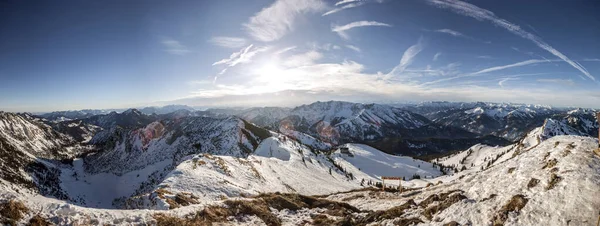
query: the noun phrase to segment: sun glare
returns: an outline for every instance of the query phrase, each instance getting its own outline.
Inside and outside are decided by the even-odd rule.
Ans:
[[[260,75],[261,80],[265,80],[266,82],[279,80],[278,79],[283,74],[283,70],[277,65],[274,63],[270,62],[265,64],[258,70],[259,77]]]

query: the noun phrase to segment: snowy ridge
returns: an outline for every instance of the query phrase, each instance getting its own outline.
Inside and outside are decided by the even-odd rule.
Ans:
[[[344,215],[358,221],[378,210],[386,210],[407,203],[406,209],[391,217],[370,218],[370,223],[386,225],[410,219],[417,225],[443,225],[454,221],[462,225],[489,225],[499,221],[504,225],[589,225],[595,223],[600,205],[600,198],[595,195],[600,184],[600,156],[593,153],[598,141],[594,138],[575,136],[557,136],[544,141],[528,151],[519,153],[484,170],[474,169],[466,170],[451,176],[443,176],[438,178],[403,182],[404,187],[416,181],[422,181],[432,184],[401,193],[385,192],[373,190],[347,192],[329,195],[324,199],[346,203],[360,210]],[[286,190],[290,188],[276,181],[288,179],[290,187],[300,190],[305,183],[292,183],[304,168],[318,167],[317,159],[298,152],[290,152],[290,160],[286,161],[274,157],[252,156],[243,160],[223,156],[199,155],[185,161],[169,177],[164,187],[170,192],[163,195],[167,198],[190,189],[207,192],[202,194],[237,192],[243,193],[246,181],[257,176],[246,168],[250,164],[267,180],[274,179],[273,188],[262,186],[261,190]],[[154,213],[164,213],[182,218],[212,205],[222,205],[222,201],[208,201],[167,211],[139,210],[110,210],[86,208],[39,196],[24,195],[5,189],[11,196],[23,201],[36,213],[43,209],[42,214],[54,216],[54,223],[73,224],[91,220],[100,224],[111,224],[124,225],[140,223],[152,224]],[[311,209],[304,208],[296,211],[269,209],[285,225],[292,225],[302,221],[313,222],[312,215],[326,214],[330,219],[340,219],[319,208]],[[277,137],[263,141],[261,153],[270,153],[280,157],[277,150],[271,151],[271,145],[275,144],[285,149],[302,147],[294,145],[292,141]],[[262,220],[251,214],[227,218],[228,224],[245,225],[261,224]],[[328,182],[310,184],[316,186],[345,184],[345,176],[325,173]],[[268,173],[273,166],[276,172],[289,167],[298,169],[288,172],[289,178],[271,178]],[[232,180],[224,185],[225,189],[216,191],[202,185],[202,180],[193,179],[198,175],[209,183],[223,184],[222,180]],[[518,210],[501,211],[515,196],[523,200]],[[159,198],[157,208],[167,208],[169,203],[163,202]],[[233,176],[229,176],[220,164],[226,165]],[[302,155],[308,166],[303,166]],[[314,163],[309,165],[308,157]]]
[[[420,208],[416,206],[402,214],[403,219],[415,217],[422,221],[416,225],[443,225],[454,220],[461,225],[490,225],[495,221],[507,225],[589,225],[597,221],[597,211],[600,207],[600,198],[596,195],[600,186],[600,156],[593,153],[598,144],[596,139],[577,136],[559,136],[548,139],[532,149],[509,158],[483,171],[476,169],[463,171],[451,176],[445,176],[431,180],[435,185],[439,180],[444,183],[427,188],[417,190],[414,195],[389,194],[371,197],[364,192],[358,192],[333,195],[328,198],[338,201],[351,199],[348,203],[362,209],[383,210],[405,203],[410,199],[420,203],[432,195],[458,191],[464,198],[428,218],[424,210],[428,207],[436,206],[435,202]],[[500,209],[516,196],[520,196],[527,200],[520,211],[509,211],[504,219]],[[382,224],[393,223],[394,219],[381,221]]]

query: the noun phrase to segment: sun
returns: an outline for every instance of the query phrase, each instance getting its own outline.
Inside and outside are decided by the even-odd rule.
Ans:
[[[276,81],[281,77],[283,73],[283,69],[276,64],[271,62],[267,63],[266,63],[259,68],[257,72],[259,76],[260,80],[267,82],[272,82]]]

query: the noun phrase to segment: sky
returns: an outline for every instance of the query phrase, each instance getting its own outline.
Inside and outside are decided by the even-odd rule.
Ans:
[[[154,0],[58,1],[2,1],[0,7],[0,110],[37,112],[60,110],[118,108],[155,105],[182,104],[193,106],[291,106],[321,100],[337,100],[380,103],[434,101],[474,101],[523,103],[594,108],[600,108],[600,16],[600,2],[584,0],[476,1],[440,0],[254,0],[158,1]]]

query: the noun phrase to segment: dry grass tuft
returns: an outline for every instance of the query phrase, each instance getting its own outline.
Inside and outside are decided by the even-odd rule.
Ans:
[[[244,200],[226,200],[224,203],[229,207],[229,211],[230,215],[234,216],[243,215],[255,215],[259,218],[263,220],[265,224],[270,225],[281,225],[281,221],[271,212],[267,203],[263,200],[254,200],[250,201]]]
[[[440,212],[446,209],[452,205],[464,199],[467,199],[467,197],[459,193],[458,194],[454,194],[445,199],[441,200],[439,204],[435,206],[431,206],[424,210],[422,214],[423,215],[428,219],[432,219],[435,214]]]
[[[214,157],[215,159],[215,163],[226,175],[231,176],[231,172],[226,164],[226,163],[222,158],[218,157]]]
[[[50,223],[47,219],[40,217],[42,216],[36,215],[30,219],[28,223],[28,226],[49,226],[54,224]]]
[[[423,221],[418,218],[401,218],[401,219],[394,221],[394,225],[416,225],[420,223],[423,223]]]
[[[550,178],[548,182],[548,184],[545,189],[545,190],[549,190],[553,189],[556,185],[558,183],[562,180],[562,178],[558,176],[554,173],[552,173]]]
[[[363,194],[357,194],[355,195],[343,198],[341,201],[346,202],[352,200],[361,198],[365,198],[365,195]]]
[[[497,194],[491,194],[491,195],[481,200],[481,202],[483,202],[494,198],[497,197]]]
[[[540,181],[540,180],[535,178],[531,178],[527,185],[528,188],[531,188],[537,186],[537,185]]]
[[[29,212],[29,209],[20,201],[14,200],[10,200],[10,201],[0,204],[0,216],[3,224],[12,225],[17,225],[16,223],[21,220],[22,220],[25,214]]]
[[[330,218],[326,215],[322,214],[319,214],[311,217],[313,221],[312,224],[318,226],[325,226],[334,225],[336,221],[332,219],[328,219]]]
[[[508,218],[509,211],[510,212],[517,212],[519,211],[527,204],[528,200],[525,196],[521,195],[514,195],[508,203],[503,206],[495,215],[492,220],[493,225],[496,226],[500,226],[504,224],[504,223]]]
[[[164,199],[165,199],[165,194],[169,194],[170,195],[173,193],[169,191],[164,188],[160,188],[155,191],[155,192],[159,198]]]
[[[549,160],[548,160],[544,166],[543,165],[542,169],[551,168],[555,166],[558,162],[556,159],[551,159]]]
[[[447,199],[449,196],[451,194],[461,190],[454,190],[439,194],[433,194],[428,197],[424,200],[419,203],[419,206],[425,208],[435,201],[439,201]]]
[[[413,199],[410,199],[405,203],[399,206],[394,207],[384,211],[376,211],[369,214],[362,219],[361,223],[369,223],[386,219],[393,219],[401,217],[404,213],[405,211],[414,207],[417,206]]]
[[[452,222],[449,222],[443,225],[444,226],[460,226],[460,224],[459,223],[455,221],[450,221]]]
[[[333,201],[325,199],[318,198],[296,194],[267,193],[261,194],[255,197],[261,199],[265,201],[269,206],[278,210],[286,209],[293,210],[298,210],[303,208],[307,208],[311,209],[316,208],[320,208],[327,209],[326,212],[327,214],[335,216],[345,216],[352,213],[359,212],[361,211],[357,208],[346,203]]]
[[[510,174],[513,173],[516,168],[514,167],[512,167],[508,169],[508,173]]]
[[[226,222],[228,217],[235,217],[245,215],[254,215],[263,220],[266,225],[273,226],[277,226],[281,225],[281,221],[270,211],[266,203],[262,200],[254,200],[250,201],[246,200],[228,200],[224,202],[227,207],[217,206],[209,206],[194,214],[191,214],[182,218],[170,215],[159,213],[152,216],[157,222],[157,226],[175,226],[179,225],[188,226],[204,226],[213,225],[213,223]]]

